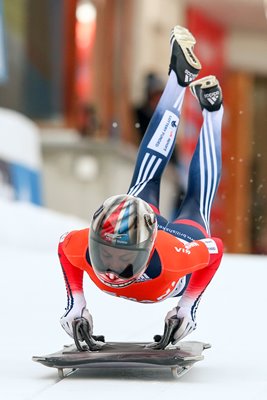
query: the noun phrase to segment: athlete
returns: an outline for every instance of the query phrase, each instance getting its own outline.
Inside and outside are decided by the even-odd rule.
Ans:
[[[89,228],[68,233],[62,236],[59,246],[59,256],[64,275],[68,300],[66,311],[61,318],[61,325],[69,335],[73,337],[72,324],[75,318],[82,317],[88,320],[91,334],[93,329],[92,317],[87,308],[83,290],[83,275],[85,270],[99,289],[113,295],[140,302],[157,302],[173,297],[179,297],[179,303],[167,313],[165,320],[177,319],[177,327],[171,342],[175,343],[196,329],[196,311],[202,295],[219,267],[223,252],[222,240],[210,236],[210,212],[217,189],[221,172],[221,127],[223,112],[221,87],[214,75],[195,80],[201,68],[201,64],[193,52],[195,39],[187,29],[177,26],[171,32],[171,57],[168,81],[140,146],[131,184],[127,193],[108,198],[94,214]],[[160,180],[174,148],[185,91],[188,86],[202,108],[203,123],[189,169],[188,189],[175,221],[167,221],[159,212]]]

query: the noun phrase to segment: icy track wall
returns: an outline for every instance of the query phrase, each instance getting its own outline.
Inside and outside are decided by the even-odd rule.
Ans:
[[[68,231],[75,229],[81,229],[88,226],[88,221],[84,221],[74,216],[61,214],[57,212],[25,202],[10,201],[0,198],[0,219],[1,223],[0,230],[0,248],[7,246],[18,252],[22,251],[30,254],[32,252],[53,252],[56,258],[57,252],[57,246],[61,235]]]
[[[15,200],[26,201],[38,204],[42,203],[40,170],[41,160],[38,128],[33,122],[24,116],[14,111],[2,108],[0,108],[0,124],[1,128],[0,133],[0,198],[10,200]]]

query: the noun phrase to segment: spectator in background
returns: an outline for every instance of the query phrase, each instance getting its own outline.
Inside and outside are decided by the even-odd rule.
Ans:
[[[141,142],[151,118],[154,111],[158,103],[164,89],[164,85],[160,78],[154,73],[148,73],[145,78],[145,94],[143,103],[138,107],[135,110],[136,127],[140,135],[140,142]]]
[[[76,126],[79,133],[81,137],[85,138],[86,137],[93,137],[96,135],[97,131],[99,128],[99,122],[96,113],[95,107],[91,104],[90,104],[83,103],[78,106],[76,118]]]

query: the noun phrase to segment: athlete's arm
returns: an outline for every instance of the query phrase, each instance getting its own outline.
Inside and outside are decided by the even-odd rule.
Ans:
[[[202,295],[215,274],[220,264],[222,258],[223,252],[223,245],[221,240],[217,238],[209,238],[200,240],[200,242],[203,242],[206,246],[209,252],[210,256],[208,265],[204,268],[199,270],[192,273],[189,283],[183,295],[180,300],[178,306],[183,307],[190,308],[190,311],[193,317],[196,311],[199,302]]]
[[[90,332],[93,328],[93,324],[92,317],[86,307],[86,301],[84,296],[83,287],[83,276],[84,272],[83,270],[72,265],[64,253],[63,247],[63,243],[59,242],[58,251],[59,258],[63,273],[67,292],[67,304],[64,315],[61,317],[60,322],[64,330],[72,337],[73,337],[72,323],[75,318],[84,317],[89,321]]]
[[[196,328],[196,311],[202,295],[215,274],[220,264],[223,253],[223,245],[221,240],[216,238],[210,238],[206,239],[202,239],[201,242],[205,243],[210,254],[209,264],[204,268],[196,271],[192,273],[189,283],[177,306],[168,313],[165,320],[175,319],[179,320],[177,329],[174,334],[173,339],[173,343],[175,343],[183,338]]]
[[[63,248],[62,242],[60,242],[58,248],[58,254],[64,277],[67,294],[67,309],[69,309],[73,306],[74,300],[74,296],[75,298],[78,294],[80,298],[84,297],[83,290],[83,277],[84,271],[72,265],[64,253]]]

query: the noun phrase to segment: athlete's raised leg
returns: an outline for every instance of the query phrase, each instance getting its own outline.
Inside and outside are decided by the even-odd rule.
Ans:
[[[182,220],[192,220],[203,226],[209,235],[210,233],[210,215],[212,204],[216,194],[221,174],[221,128],[223,112],[221,89],[217,80],[214,76],[210,76],[197,80],[190,85],[190,89],[199,102],[203,111],[203,124],[200,133],[199,139],[189,169],[188,188],[185,198],[175,222],[180,224]]]
[[[181,109],[186,88],[197,75],[201,67],[199,62],[192,51],[195,43],[195,39],[187,29],[177,26],[172,30],[171,41],[171,59],[169,71],[169,77],[167,83],[160,100],[152,117],[140,146],[132,179],[128,193],[139,197],[158,208],[159,204],[159,189],[161,176],[169,160],[174,149],[179,122]]]

